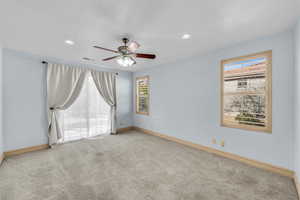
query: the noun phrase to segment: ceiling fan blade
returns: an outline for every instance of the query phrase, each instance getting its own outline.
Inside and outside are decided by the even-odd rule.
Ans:
[[[103,61],[107,61],[118,57],[120,56],[112,56],[114,57],[110,57],[103,59],[101,60]]]
[[[84,57],[81,59],[88,61],[96,61],[94,59],[86,57]]]
[[[156,55],[152,54],[145,54],[139,53],[135,53],[135,56],[138,58],[155,59],[156,57]]]
[[[129,43],[128,46],[129,50],[132,52],[136,51],[140,46],[140,44],[134,41],[133,41]]]
[[[95,48],[104,50],[116,53],[120,53],[118,51],[105,48],[97,46],[92,46]]]

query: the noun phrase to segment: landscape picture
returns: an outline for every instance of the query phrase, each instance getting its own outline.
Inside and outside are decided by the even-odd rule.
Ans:
[[[271,55],[271,51],[263,52],[263,53],[236,58],[222,61],[222,102],[222,125],[230,127],[270,132],[271,128]]]

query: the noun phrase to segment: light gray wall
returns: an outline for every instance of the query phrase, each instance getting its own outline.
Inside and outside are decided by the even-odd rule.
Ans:
[[[3,55],[3,50],[0,46],[0,156],[1,156],[4,150],[4,143],[3,139],[4,141],[3,132],[3,110],[2,106],[3,100],[3,89],[2,85],[3,81],[3,61],[2,57],[3,59],[2,53]]]
[[[47,143],[46,93],[46,67],[41,62],[42,58],[21,52],[13,51],[15,50],[4,49],[3,53],[4,79],[4,90],[3,109],[5,117],[4,120],[4,137],[5,151],[7,151]],[[132,125],[132,73],[128,72],[119,72],[117,79],[117,92],[118,110],[117,114],[118,120],[118,127],[126,127]],[[108,70],[93,66],[86,66],[97,70],[110,71]],[[55,62],[58,60],[51,59]]]
[[[293,169],[293,102],[293,33],[290,31],[276,35],[251,41],[202,55],[196,56],[188,60],[167,64],[154,68],[134,73],[134,77],[146,75],[150,75],[150,116],[134,114],[134,125],[140,127],[155,131],[189,141],[236,154],[252,159],[291,169]],[[273,130],[272,134],[263,133],[223,127],[220,126],[220,61],[223,59],[240,56],[263,51],[270,50],[270,48],[273,52]],[[226,144],[223,148],[218,145],[212,145],[211,141],[214,136],[220,144],[220,139],[224,139]]]
[[[296,24],[294,32],[295,50],[295,155],[294,153],[295,159],[295,172],[299,179],[300,171],[300,101],[300,52],[300,21]]]

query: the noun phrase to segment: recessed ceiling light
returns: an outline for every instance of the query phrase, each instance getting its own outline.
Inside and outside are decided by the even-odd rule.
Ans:
[[[189,34],[183,34],[181,38],[184,39],[188,39],[192,36]]]
[[[69,45],[74,45],[75,44],[74,41],[70,40],[65,40],[65,43]]]

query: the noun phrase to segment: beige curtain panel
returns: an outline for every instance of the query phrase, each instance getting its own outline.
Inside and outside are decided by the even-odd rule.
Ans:
[[[60,138],[61,140],[62,134],[61,129],[59,124],[58,111],[67,109],[75,101],[79,94],[83,85],[87,71],[84,69],[76,67],[71,67],[59,64],[50,64],[49,62],[47,72],[47,87],[48,109],[48,127],[49,145],[51,146],[57,143]]]
[[[116,77],[114,73],[107,72],[103,72],[93,71],[92,69],[91,73],[96,86],[99,92],[103,98],[111,107],[111,128],[112,128],[111,132],[112,134],[116,134],[116,121],[117,123],[116,114],[117,105],[116,100]]]
[[[100,72],[77,67],[72,67],[59,64],[53,64],[49,63],[47,71],[47,88],[48,110],[48,129],[49,145],[51,146],[59,141],[62,137],[62,130],[60,126],[59,119],[59,113],[58,111],[67,109],[72,105],[79,95],[86,77],[87,73],[91,73],[97,89],[107,104],[111,106],[111,133],[116,134],[116,110],[117,106],[116,99],[116,77],[114,73],[106,72]]]

